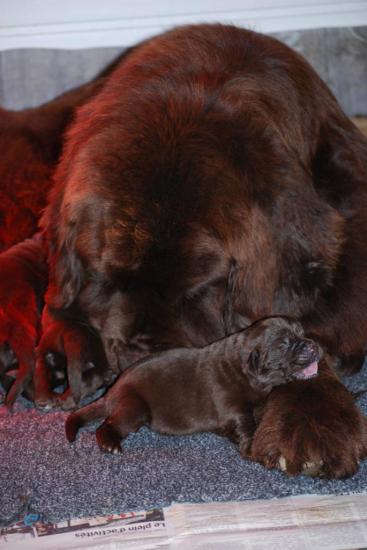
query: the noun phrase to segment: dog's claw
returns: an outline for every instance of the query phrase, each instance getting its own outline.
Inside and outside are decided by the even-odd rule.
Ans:
[[[287,462],[285,458],[286,457],[280,456],[278,464],[279,469],[284,472],[288,471],[287,470]]]
[[[322,468],[324,463],[321,459],[320,461],[307,461],[303,463],[301,469],[299,473],[302,475],[313,477],[318,476],[322,473]],[[288,469],[288,465],[287,461],[284,456],[280,456],[278,463],[278,467],[281,471],[289,474]]]
[[[322,472],[323,461],[321,460],[316,462],[310,461],[303,463],[301,472],[302,474],[307,476],[314,477],[320,475]]]

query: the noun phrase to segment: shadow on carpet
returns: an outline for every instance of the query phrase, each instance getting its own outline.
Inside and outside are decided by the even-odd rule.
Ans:
[[[38,513],[44,521],[57,521],[74,517],[82,517],[167,506],[174,502],[204,502],[271,498],[302,494],[347,494],[367,491],[367,460],[361,464],[358,473],[348,480],[332,481],[302,476],[290,478],[278,471],[269,471],[258,464],[242,460],[233,445],[224,438],[207,433],[180,437],[156,435],[146,427],[126,438],[122,455],[105,455],[98,450],[92,426],[81,431],[76,442],[72,445],[67,442],[64,432],[64,422],[67,414],[62,412],[41,412],[20,398],[11,415],[4,406],[0,406],[0,431],[1,437],[0,466],[0,525],[7,525],[26,513]],[[367,361],[358,375],[346,379],[345,383],[353,391],[367,387]],[[363,395],[357,403],[367,415],[367,395]]]

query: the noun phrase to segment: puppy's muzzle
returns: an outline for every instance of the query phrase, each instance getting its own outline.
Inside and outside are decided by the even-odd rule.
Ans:
[[[296,365],[301,368],[296,370],[294,374],[295,378],[300,379],[308,379],[313,377],[318,374],[318,363],[321,358],[321,349],[319,345],[315,342],[311,340],[300,340],[296,345],[294,350],[295,356],[295,361]]]
[[[303,339],[298,341],[295,345],[293,350],[294,358],[295,362],[300,365],[305,365],[312,361],[319,361],[321,354],[319,345],[315,341]]]

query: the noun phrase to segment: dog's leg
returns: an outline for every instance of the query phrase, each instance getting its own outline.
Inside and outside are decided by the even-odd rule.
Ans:
[[[60,327],[56,324],[50,324],[45,323],[45,311],[43,314],[43,333],[36,351],[36,365],[34,378],[35,402],[38,406],[43,407],[50,408],[56,405],[58,395],[52,389],[52,371],[46,357],[54,353],[63,354],[62,333],[59,329]]]
[[[293,382],[274,388],[267,398],[260,423],[255,433],[251,449],[252,459],[260,462],[269,468],[279,467],[291,475],[300,473],[311,474],[319,474],[332,478],[343,478],[354,474],[358,468],[358,462],[367,456],[367,421],[355,405],[353,397],[337,378],[329,366],[323,360],[320,364],[320,374],[316,378],[300,382]]]
[[[106,407],[106,402],[104,398],[100,398],[99,400],[95,401],[73,413],[70,414],[67,419],[65,424],[65,428],[66,436],[69,442],[74,442],[78,432],[81,427],[94,421],[99,420],[106,417],[107,412]]]
[[[220,435],[227,437],[238,446],[241,456],[245,458],[249,457],[252,438],[256,428],[252,407],[247,407],[245,411],[239,411],[230,415],[230,417],[226,418],[225,422],[219,431]]]
[[[114,411],[96,431],[96,437],[98,445],[102,451],[109,452],[114,454],[122,452],[121,442],[129,433],[136,432],[138,429],[149,421],[149,410],[145,402],[137,394],[126,394],[119,402],[118,408]]]
[[[34,371],[35,361],[35,335],[32,335],[27,331],[20,330],[15,341],[10,340],[10,344],[18,360],[18,367],[16,371],[16,377],[7,394],[5,399],[5,403],[10,409],[19,394],[20,395],[30,382],[31,382]]]

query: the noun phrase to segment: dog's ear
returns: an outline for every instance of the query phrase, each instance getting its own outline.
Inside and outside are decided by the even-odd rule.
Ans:
[[[76,246],[77,230],[76,223],[69,224],[62,239],[55,246],[51,246],[49,254],[49,285],[46,296],[46,302],[50,307],[58,309],[65,309],[71,306],[78,294],[82,286],[85,271],[81,260],[77,252]]]
[[[224,313],[223,317],[227,334],[228,333],[235,332],[248,326],[252,323],[251,319],[238,311],[240,309],[239,304],[239,299],[242,293],[242,284],[240,272],[241,271],[238,267],[235,261],[233,261],[228,274],[227,281],[224,304]]]

